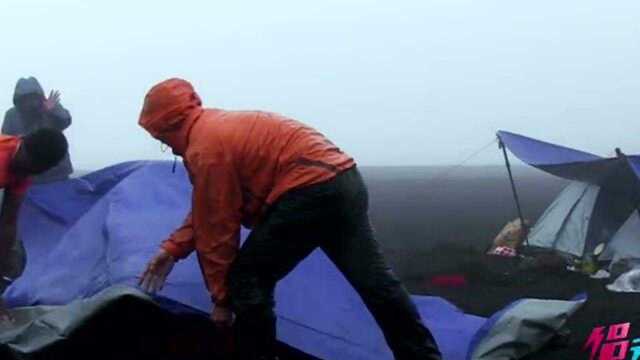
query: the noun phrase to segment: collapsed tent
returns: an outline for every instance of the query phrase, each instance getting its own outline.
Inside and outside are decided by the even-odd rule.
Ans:
[[[194,359],[224,359],[227,348],[226,337],[219,333],[213,324],[205,317],[193,315],[177,315],[164,309],[153,302],[151,298],[136,289],[124,286],[112,286],[87,299],[78,299],[64,306],[40,306],[16,308],[12,311],[13,323],[0,322],[0,342],[6,346],[0,346],[0,359],[94,359],[98,360],[127,359],[160,359],[171,360]]]
[[[638,205],[640,205],[640,157],[623,155],[620,151],[615,158],[602,158],[595,155],[548,143],[512,133],[501,131],[498,136],[502,144],[521,160],[530,165],[554,175],[570,180],[569,184],[546,210],[531,230],[528,239],[528,244],[535,247],[551,248],[572,256],[579,257],[593,254],[598,245],[605,244],[605,251],[598,259],[613,261],[621,259],[640,259],[640,218],[638,214]]]
[[[73,337],[82,327],[76,323],[93,319],[86,313],[106,308],[122,295],[138,306],[151,302],[137,290],[109,290],[114,286],[135,287],[140,273],[163,239],[177,226],[188,211],[191,188],[183,166],[172,173],[171,164],[164,162],[133,162],[115,166],[77,179],[35,187],[28,194],[20,216],[19,233],[27,253],[27,265],[23,275],[8,288],[3,297],[9,306],[30,309],[17,311],[25,314],[13,328],[3,330],[0,340],[0,353],[12,354],[17,358],[33,351],[41,352]],[[315,251],[277,286],[276,295],[279,340],[312,356],[324,359],[388,359],[392,357],[380,331],[359,297],[321,251]],[[413,296],[421,315],[434,334],[446,360],[491,358],[495,351],[522,354],[538,349],[563,326],[566,319],[582,302],[533,301],[532,306],[541,310],[529,313],[526,299],[488,319],[463,313],[441,297]],[[212,308],[196,259],[194,254],[176,265],[158,299],[161,305],[174,312],[196,314],[205,318]],[[246,238],[248,231],[243,228],[241,237]]]

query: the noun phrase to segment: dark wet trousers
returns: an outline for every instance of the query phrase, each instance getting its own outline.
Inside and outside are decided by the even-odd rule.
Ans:
[[[276,283],[294,269],[296,265],[319,246],[359,294],[379,325],[396,359],[441,359],[440,353],[433,337],[422,321],[415,305],[411,300],[408,293],[386,263],[374,235],[368,214],[368,193],[362,177],[355,167],[338,175],[331,181],[288,192],[272,206],[260,224],[256,226],[241,249],[230,270],[229,281],[232,308],[236,315],[235,327],[236,349],[240,360],[273,359],[276,339],[276,318],[274,312],[274,291]]]

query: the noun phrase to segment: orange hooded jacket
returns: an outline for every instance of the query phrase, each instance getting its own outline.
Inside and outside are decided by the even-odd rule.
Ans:
[[[139,124],[157,139],[172,147],[173,152],[183,157],[193,185],[192,211],[182,226],[163,243],[163,248],[177,259],[184,258],[195,249],[209,290],[217,304],[227,304],[228,299],[226,278],[229,266],[238,251],[240,224],[250,228],[259,221],[265,210],[287,191],[330,180],[337,174],[355,166],[355,162],[321,134],[308,126],[277,114],[257,111],[239,112],[203,108],[199,97],[190,83],[180,79],[169,79],[154,86],[146,96]]]

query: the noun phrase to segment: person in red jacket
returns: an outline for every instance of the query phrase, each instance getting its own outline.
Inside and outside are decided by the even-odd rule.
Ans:
[[[240,359],[273,359],[276,339],[274,304],[275,284],[316,248],[322,249],[357,291],[381,328],[392,351],[397,359],[440,359],[440,353],[431,333],[424,325],[407,292],[385,262],[368,218],[368,193],[354,160],[316,130],[299,122],[274,113],[254,111],[229,111],[203,108],[199,97],[190,83],[181,79],[169,79],[154,86],[146,96],[139,122],[152,136],[172,148],[174,154],[182,156],[193,186],[192,210],[181,227],[164,242],[141,276],[140,283],[145,290],[155,292],[161,289],[175,262],[196,251],[206,283],[215,303],[212,318],[217,325],[230,326],[235,312],[236,348]],[[253,231],[240,249],[239,238],[241,224]]]
[[[12,279],[20,275],[25,262],[23,250],[20,243],[16,237],[16,233],[18,212],[24,196],[31,183],[31,176],[41,174],[54,167],[64,158],[68,150],[68,143],[61,131],[47,128],[43,128],[35,131],[23,137],[0,135],[0,186],[4,191],[0,213],[0,295]],[[0,316],[1,320],[11,319],[0,298]]]

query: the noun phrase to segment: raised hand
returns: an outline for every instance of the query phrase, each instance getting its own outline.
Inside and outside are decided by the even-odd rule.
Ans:
[[[44,107],[46,111],[51,111],[59,104],[60,100],[60,92],[56,90],[51,90],[49,97],[45,99],[44,103]]]

